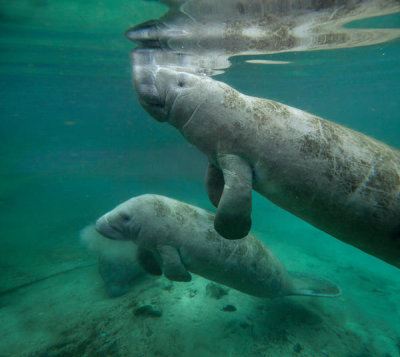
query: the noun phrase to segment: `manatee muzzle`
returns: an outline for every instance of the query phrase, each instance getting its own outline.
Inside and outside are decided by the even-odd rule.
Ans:
[[[157,70],[156,66],[134,66],[134,83],[140,99],[145,102],[149,105],[162,106],[164,105],[164,100],[162,99],[158,89],[156,85],[156,80]]]
[[[95,228],[100,234],[107,238],[115,240],[127,240],[127,237],[123,234],[122,230],[121,230],[114,226],[110,223],[107,217],[107,214],[105,214],[96,221]]]
[[[168,120],[168,112],[165,106],[165,97],[156,84],[156,78],[158,71],[157,66],[149,66],[134,66],[134,73],[133,75],[135,87],[138,94],[140,104],[144,107],[145,110],[157,120],[163,122]]]

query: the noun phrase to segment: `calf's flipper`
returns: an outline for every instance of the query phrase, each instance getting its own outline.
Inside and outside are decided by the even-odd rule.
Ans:
[[[176,281],[187,282],[191,280],[191,276],[183,264],[178,249],[174,247],[166,245],[161,246],[157,246],[157,250],[160,256],[161,262],[161,268],[164,274],[169,280]]]
[[[137,252],[137,257],[139,265],[149,274],[158,276],[162,275],[162,272],[159,264],[151,251],[148,250],[141,247],[138,247]]]

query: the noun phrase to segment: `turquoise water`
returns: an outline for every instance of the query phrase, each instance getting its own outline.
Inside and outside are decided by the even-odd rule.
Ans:
[[[400,356],[400,301],[400,271],[339,242],[271,204],[265,199],[256,195],[254,204],[253,229],[274,251],[290,269],[318,272],[338,283],[344,292],[341,298],[326,302],[306,300],[288,300],[295,303],[272,302],[253,332],[249,334],[252,317],[238,324],[238,332],[226,332],[220,346],[194,328],[181,332],[178,339],[189,339],[192,343],[173,351],[174,329],[167,324],[157,328],[146,321],[134,326],[137,332],[130,337],[133,344],[155,347],[138,351],[121,342],[112,316],[118,305],[130,312],[129,297],[110,299],[104,292],[94,267],[91,275],[84,269],[42,280],[54,274],[96,263],[79,244],[79,231],[119,203],[133,196],[145,193],[158,193],[212,210],[203,184],[207,160],[170,126],[157,123],[140,107],[131,80],[129,52],[134,46],[122,35],[130,26],[162,15],[167,8],[155,2],[97,1],[25,1],[0,3],[0,77],[0,145],[1,155],[0,178],[0,319],[0,356],[82,356],[223,355],[232,350],[231,355],[277,356],[278,350],[281,356]],[[246,94],[275,100],[304,110],[360,131],[400,149],[400,39],[386,43],[362,48],[255,56],[251,58],[292,62],[286,65],[266,65],[245,63],[250,57],[241,56],[231,59],[233,65],[217,78]],[[82,314],[81,305],[99,311],[92,324],[110,323],[103,328],[116,332],[106,348],[100,342],[102,331],[86,340],[83,348],[71,348],[70,354],[57,345],[63,335],[78,340],[73,331],[78,324],[70,324]],[[184,305],[175,317],[176,326],[184,326],[185,317],[195,315],[201,329],[207,329],[207,321],[201,318],[210,303],[199,295],[195,303]],[[400,27],[400,14],[369,21],[368,25]],[[140,290],[159,291],[146,281],[134,291],[136,299],[141,299]],[[264,323],[270,318],[288,331],[283,338],[274,323]],[[253,300],[234,294],[235,299],[249,307]],[[255,344],[252,353],[237,346]],[[305,335],[291,331],[291,320]],[[92,285],[97,289],[93,294],[83,295]],[[334,344],[340,345],[350,333],[352,337],[335,350]],[[51,302],[40,296],[44,291],[44,296],[55,295]],[[260,326],[264,324],[269,332],[264,335]],[[320,339],[320,344],[313,346],[310,340]],[[214,318],[224,321],[228,313]],[[336,341],[328,332],[336,330]],[[149,331],[157,331],[158,341]],[[197,333],[203,342],[193,339]]]

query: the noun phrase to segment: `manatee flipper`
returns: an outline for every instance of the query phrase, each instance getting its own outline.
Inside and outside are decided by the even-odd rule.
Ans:
[[[222,171],[212,164],[210,162],[206,174],[206,188],[208,196],[212,204],[217,208],[224,188],[224,177]]]
[[[187,282],[191,280],[191,275],[186,269],[182,262],[181,257],[177,249],[171,246],[164,245],[162,246],[158,246],[157,249],[161,259],[161,267],[162,271],[166,277],[170,280],[175,281]]]
[[[239,239],[245,237],[249,232],[251,225],[252,191],[252,170],[248,163],[241,158],[235,155],[226,155],[218,155],[218,163],[222,170],[225,184],[221,198],[219,202],[214,224],[216,231],[225,238],[230,239]]]
[[[341,295],[341,291],[340,287],[333,283],[328,280],[315,276],[310,275],[296,272],[289,272],[292,279],[293,286],[292,290],[288,295],[310,296],[319,297],[337,297]]]
[[[143,268],[143,270],[152,275],[154,275],[158,276],[162,275],[162,271],[159,264],[158,263],[152,252],[148,250],[138,246],[137,251],[137,257],[139,265]]]

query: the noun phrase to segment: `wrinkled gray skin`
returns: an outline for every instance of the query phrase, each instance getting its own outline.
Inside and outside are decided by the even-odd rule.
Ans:
[[[227,85],[209,78],[190,74],[163,67],[134,66],[134,80],[140,103],[158,121],[167,122],[177,128],[187,140],[207,155],[210,162],[206,179],[207,192],[212,203],[218,207],[214,226],[222,236],[232,239],[241,238],[248,233],[251,223],[251,192],[252,188],[279,206],[331,235],[400,268],[400,152],[374,139],[340,125],[274,101],[246,96]]]
[[[279,260],[263,243],[250,234],[243,239],[234,241],[222,238],[213,228],[214,214],[194,206],[162,196],[148,194],[133,198],[121,204],[97,220],[96,228],[98,232],[108,238],[133,241],[138,246],[138,261],[147,272],[154,275],[164,274],[170,280],[183,282],[191,280],[190,272],[254,296],[265,297],[276,297],[288,295],[303,295],[332,297],[340,295],[340,289],[332,283],[322,279],[296,274],[290,275]]]

